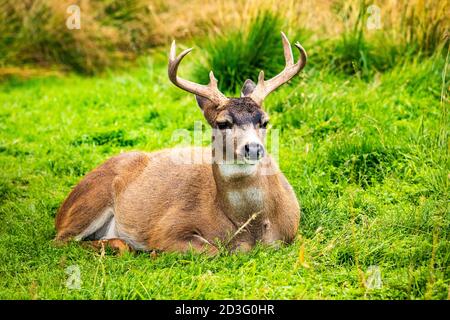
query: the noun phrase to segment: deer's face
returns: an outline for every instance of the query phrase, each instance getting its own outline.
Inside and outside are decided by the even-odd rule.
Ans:
[[[251,173],[255,171],[255,166],[265,155],[264,138],[268,117],[261,108],[263,101],[269,94],[288,81],[302,70],[306,63],[307,57],[306,52],[299,43],[295,44],[300,53],[300,58],[295,64],[291,46],[285,34],[281,32],[285,60],[286,64],[282,72],[271,79],[265,81],[263,70],[259,73],[257,85],[250,78],[245,81],[241,94],[241,98],[228,98],[218,89],[217,80],[211,70],[209,75],[210,79],[209,84],[203,85],[183,79],[177,75],[178,68],[182,60],[192,49],[186,49],[177,56],[175,40],[172,44],[169,55],[168,74],[170,81],[178,87],[195,95],[206,119],[213,128],[213,155],[214,161],[222,161],[248,164],[244,166],[228,166],[227,172],[231,175],[235,172]]]
[[[214,159],[219,162],[255,165],[266,155],[265,144],[266,129],[269,119],[266,113],[249,97],[242,98],[229,98],[228,102],[223,106],[218,108],[209,104],[199,97],[197,99],[206,119],[213,129],[213,141]]]

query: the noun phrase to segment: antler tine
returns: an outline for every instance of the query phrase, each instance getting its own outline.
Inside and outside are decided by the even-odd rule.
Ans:
[[[210,82],[208,86],[212,87],[210,88],[216,88],[217,90],[218,86],[218,81],[215,77],[213,71],[211,70],[209,74]]]
[[[169,56],[169,61],[168,74],[170,79],[175,85],[179,86],[178,81],[176,81],[180,79],[177,75],[178,68],[181,61],[185,56],[191,52],[193,48],[190,48],[185,50],[178,55],[178,58],[176,55],[176,46],[175,39],[172,43]]]
[[[171,47],[169,55],[168,74],[169,78],[173,84],[182,89],[189,92],[203,97],[208,99],[212,101],[217,105],[221,105],[225,104],[228,99],[219,91],[217,84],[217,80],[214,76],[212,70],[209,75],[210,77],[210,81],[208,85],[203,85],[199,84],[180,78],[177,74],[178,68],[182,60],[187,54],[191,52],[192,48],[187,49],[182,52],[176,57],[176,44],[173,40]]]
[[[257,85],[255,89],[250,96],[254,101],[261,105],[264,100],[269,94],[282,85],[288,81],[303,69],[306,64],[307,58],[306,52],[298,42],[294,44],[300,50],[300,57],[297,63],[294,64],[294,59],[291,46],[285,34],[281,32],[282,41],[283,45],[285,61],[286,64],[284,69],[281,73],[269,80],[265,81],[264,78],[264,72],[262,71],[260,72]]]
[[[300,58],[298,62],[299,64],[300,71],[303,69],[306,64],[307,60],[307,54],[305,50],[299,42],[298,41],[294,44],[299,50],[300,54]]]
[[[289,41],[284,33],[285,32],[281,32],[282,39],[286,66],[289,66],[294,64],[294,60],[292,50],[291,45],[289,42]]]
[[[176,43],[174,39],[172,42],[170,51],[169,56],[169,61],[174,61],[176,58]]]

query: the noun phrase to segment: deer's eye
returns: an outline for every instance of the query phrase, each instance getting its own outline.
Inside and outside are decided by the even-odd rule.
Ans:
[[[221,130],[231,129],[233,124],[228,121],[223,121],[225,122],[217,122],[217,127]]]
[[[270,123],[268,122],[270,121],[267,120],[263,121],[260,125],[260,126],[262,129],[266,129],[268,124]]]

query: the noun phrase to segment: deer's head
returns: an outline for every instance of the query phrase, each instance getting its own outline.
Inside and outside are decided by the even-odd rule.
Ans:
[[[226,97],[218,88],[217,81],[212,71],[209,73],[210,81],[208,85],[202,85],[180,78],[177,73],[180,62],[193,48],[188,49],[176,56],[176,46],[174,41],[171,46],[168,69],[169,78],[175,85],[184,90],[194,94],[206,120],[213,129],[213,149],[216,153],[215,160],[233,160],[233,163],[255,165],[265,156],[265,133],[269,118],[262,108],[263,101],[270,93],[288,81],[303,69],[307,60],[306,52],[298,42],[294,45],[300,50],[300,59],[295,64],[291,46],[285,34],[281,32],[286,66],[282,72],[270,80],[264,80],[264,71],[260,72],[257,85],[250,79],[246,80],[241,91],[241,97],[237,98]],[[218,158],[217,153],[221,154]]]

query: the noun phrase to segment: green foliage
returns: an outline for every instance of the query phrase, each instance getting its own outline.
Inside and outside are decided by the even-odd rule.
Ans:
[[[169,40],[195,38],[209,33],[212,37],[203,45],[208,53],[204,61],[199,63],[194,73],[199,81],[208,81],[207,74],[212,67],[219,75],[221,89],[236,93],[243,80],[250,78],[255,79],[260,69],[264,69],[268,76],[275,75],[283,65],[279,33],[283,29],[292,41],[301,40],[310,55],[308,66],[327,67],[345,75],[354,75],[367,80],[377,72],[382,72],[419,55],[430,56],[437,52],[445,52],[448,45],[448,34],[449,20],[447,16],[448,0],[385,1],[377,4],[381,11],[381,30],[368,30],[366,24],[370,14],[367,9],[372,3],[365,0],[332,1],[310,7],[307,14],[302,2],[289,1],[279,1],[279,5],[268,6],[267,1],[257,0],[250,7],[230,2],[221,4],[216,2],[163,0],[146,1],[136,0],[79,1],[75,3],[65,0],[1,0],[0,5],[0,75],[11,73],[10,67],[36,66],[45,68],[54,67],[86,74],[92,74],[121,65],[156,45],[168,44]],[[66,9],[73,4],[79,4],[81,12],[81,30],[69,30],[66,26],[66,20],[70,14]],[[328,13],[310,23],[316,12],[310,9]]]
[[[100,146],[108,144],[116,146],[126,147],[127,146],[133,146],[138,143],[138,139],[129,139],[125,137],[126,133],[122,128],[118,130],[109,131],[103,132],[95,133],[91,135],[87,134],[83,135],[72,142],[74,145],[87,144],[96,145]]]
[[[406,2],[402,11],[398,13],[401,16],[400,21],[400,37],[403,45],[403,49],[415,53],[421,53],[428,57],[436,52],[443,51],[448,47],[449,37],[448,1],[431,0],[429,1],[419,1],[415,7],[413,3]]]
[[[282,70],[284,63],[284,58],[280,35],[282,28],[282,17],[276,14],[267,11],[262,13],[250,23],[250,26],[243,31],[240,30],[229,32],[221,36],[209,39],[201,49],[207,52],[206,61],[202,61],[196,64],[195,76],[200,83],[208,83],[209,79],[208,75],[210,70],[213,70],[216,77],[219,81],[219,88],[225,92],[229,92],[234,93],[239,92],[245,80],[249,78],[256,81],[259,71],[264,70],[266,77],[268,78],[277,74]]]
[[[448,24],[445,20],[444,9],[437,2],[434,6],[429,3],[423,8],[424,12],[417,12],[421,4],[411,5],[404,3],[402,9],[402,13],[392,13],[401,16],[397,18],[399,26],[380,25],[380,30],[369,30],[366,24],[370,14],[367,10],[369,3],[364,0],[359,0],[358,4],[347,8],[339,7],[335,8],[337,15],[341,17],[346,27],[336,39],[326,40],[320,37],[317,42],[310,45],[312,56],[309,63],[318,68],[328,68],[336,72],[346,75],[353,75],[366,80],[372,78],[375,73],[390,70],[395,66],[418,57],[429,56],[439,53],[445,54],[448,46]],[[350,17],[353,12],[357,12],[355,21],[351,22]],[[387,14],[386,10],[381,10],[382,17]],[[380,23],[386,20],[380,19]]]
[[[448,204],[448,118],[444,101],[448,98],[448,79],[443,81],[444,59],[438,55],[397,66],[374,79],[345,78],[329,70],[310,69],[307,79],[282,87],[269,97],[265,105],[274,128],[280,129],[279,163],[296,193],[302,208],[298,237],[292,245],[274,249],[259,247],[247,254],[229,255],[225,253],[211,259],[203,255],[163,253],[154,257],[146,253],[103,256],[76,243],[60,247],[53,244],[55,213],[64,198],[83,175],[113,155],[123,151],[140,150],[151,151],[178,145],[171,137],[175,129],[188,129],[202,116],[192,97],[171,85],[166,76],[166,52],[156,54],[136,69],[103,77],[83,78],[71,75],[61,78],[44,78],[27,81],[11,80],[0,85],[0,269],[0,297],[28,299],[244,299],[447,299],[450,282],[450,220]],[[82,284],[78,291],[66,287],[66,268],[73,265],[80,267]],[[367,284],[373,265],[378,267],[382,283],[381,288],[370,288]]]
[[[359,9],[356,21],[352,26],[343,31],[337,39],[326,41],[321,40],[313,46],[312,50],[315,54],[312,59],[311,63],[318,68],[329,68],[335,72],[342,73],[346,75],[354,75],[367,80],[376,71],[384,71],[392,67],[397,60],[392,60],[391,56],[398,57],[397,52],[392,53],[388,44],[384,43],[385,50],[378,51],[373,39],[367,39],[365,22],[367,18],[366,12],[367,8],[364,1],[360,1]],[[339,14],[344,16],[345,21],[347,14],[342,12]]]
[[[399,152],[393,148],[389,149],[384,146],[380,145],[379,141],[373,140],[368,141],[366,137],[361,137],[355,142],[347,140],[338,140],[330,149],[328,153],[328,160],[334,168],[330,173],[332,182],[336,183],[340,183],[342,178],[347,183],[354,183],[364,187],[372,185],[376,182],[381,182],[394,168],[391,166],[397,161],[401,161],[401,156]]]
[[[126,57],[133,57],[135,53],[140,52],[149,45],[150,15],[144,4],[141,0],[132,0],[122,1],[112,0],[90,4],[80,3],[80,29],[70,29],[66,27],[66,21],[69,16],[67,9],[71,3],[52,0],[48,1],[40,0],[20,1],[0,1],[0,17],[2,21],[0,28],[0,66],[7,65],[21,65],[26,64],[48,66],[56,65],[85,74],[92,74],[114,65]]]

